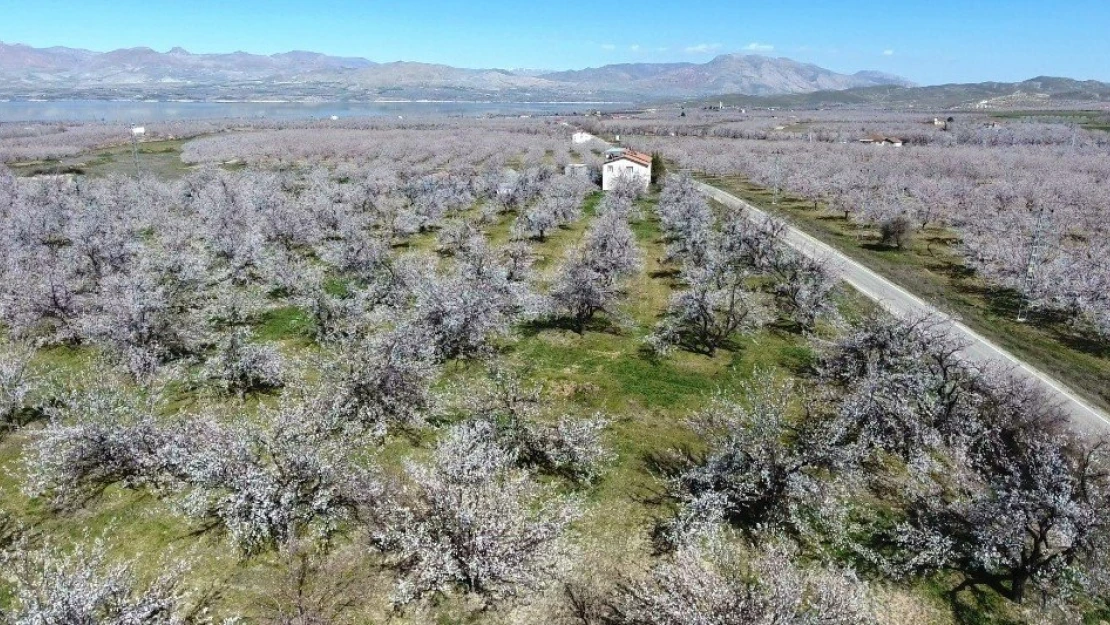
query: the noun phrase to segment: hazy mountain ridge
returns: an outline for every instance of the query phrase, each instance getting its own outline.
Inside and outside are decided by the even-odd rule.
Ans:
[[[880,85],[913,86],[911,82],[899,77],[871,71],[862,71],[852,75],[840,74],[812,64],[801,63],[784,57],[774,58],[757,55],[726,54],[717,57],[705,64],[682,63],[664,64],[623,64],[576,71],[547,74],[544,78],[595,88],[601,88],[615,81],[624,81],[637,91],[667,96],[708,95],[726,93],[741,93],[751,95],[763,95],[834,90]]]
[[[921,87],[879,86],[822,91],[800,94],[781,94],[770,96],[735,94],[716,97],[721,101],[734,106],[810,108],[842,106],[874,106],[894,108],[963,109],[990,109],[1047,108],[1072,104],[1110,103],[1110,84],[1092,80],[1078,80],[1069,78],[1040,76],[1019,82],[956,83]]]
[[[0,96],[21,98],[108,97],[178,98],[263,97],[342,99],[385,97],[519,98],[644,100],[679,97],[697,97],[727,93],[764,94],[799,93],[885,84],[909,85],[903,78],[866,71],[848,75],[788,59],[748,55],[723,55],[703,64],[689,63],[623,64],[562,72],[515,72],[499,69],[466,69],[437,64],[409,62],[378,63],[362,58],[334,57],[312,52],[296,51],[266,56],[239,52],[223,54],[194,54],[178,47],[164,53],[145,47],[121,49],[103,53],[71,48],[35,48],[25,45],[0,43]]]
[[[110,83],[122,73],[132,74],[127,83],[169,79],[185,82],[189,81],[202,82],[231,79],[255,80],[291,77],[308,72],[355,70],[373,66],[373,62],[359,58],[332,57],[312,52],[296,51],[268,56],[237,52],[222,54],[193,54],[179,47],[164,53],[145,47],[120,49],[102,53],[61,47],[38,49],[18,44],[12,45],[0,43],[0,79],[6,83],[13,81],[35,82],[45,80],[78,85],[89,82]]]

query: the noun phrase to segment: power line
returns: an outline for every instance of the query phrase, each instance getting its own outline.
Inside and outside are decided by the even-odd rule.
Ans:
[[[773,175],[774,179],[773,195],[772,204],[777,205],[778,203],[782,178],[782,174],[780,156],[776,154],[774,161],[774,171]]]
[[[1046,217],[1045,208],[1039,207],[1034,229],[1031,235],[1030,248],[1026,266],[1026,271],[1022,286],[1022,301],[1018,311],[1017,321],[1026,322],[1026,314],[1030,305],[1031,294],[1035,286],[1037,264],[1042,250],[1042,243],[1044,232],[1049,221]],[[1047,213],[1050,215],[1055,211],[1050,209]]]

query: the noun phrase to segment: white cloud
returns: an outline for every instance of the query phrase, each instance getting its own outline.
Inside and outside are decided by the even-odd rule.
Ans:
[[[892,49],[886,49],[881,53],[885,56],[893,56],[894,54],[894,50]]]
[[[722,46],[716,43],[712,44],[702,43],[685,48],[685,53],[696,54],[702,54],[709,53],[718,49]]]
[[[770,44],[761,43],[757,42],[752,42],[743,48],[747,51],[758,52],[770,52],[774,50],[774,46]]]
[[[632,44],[629,49],[632,51],[639,51],[641,48],[639,44]]]
[[[604,50],[614,50],[616,49],[616,45],[614,44],[602,44],[601,47]]]

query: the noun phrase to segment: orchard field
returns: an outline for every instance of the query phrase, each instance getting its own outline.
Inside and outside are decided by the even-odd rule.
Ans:
[[[606,120],[593,127],[600,135],[620,134],[641,150],[663,150],[677,165],[782,215],[969,324],[1027,360],[1069,384],[1104,411],[1110,404],[1110,275],[1106,212],[1110,197],[1110,134],[1099,129],[1106,113],[957,114],[953,117],[870,111],[825,111],[750,115],[700,111],[686,118]],[[882,137],[895,137],[903,146],[860,143]]]
[[[596,177],[603,145],[570,143],[573,127],[553,119],[426,119],[322,122],[195,122],[148,127],[136,174],[125,131],[110,125],[0,125],[0,427],[0,624],[326,623],[829,624],[1097,623],[1110,617],[1105,563],[1110,543],[1110,468],[1100,442],[1072,437],[1055,406],[1004,372],[971,367],[938,319],[893,320],[832,278],[829,268],[784,246],[778,222],[759,225],[700,196],[687,173],[661,174],[645,193],[632,183],[602,194]],[[1110,137],[1051,118],[945,131],[890,114],[822,113],[783,124],[779,117],[675,114],[580,122],[601,137],[616,134],[682,168],[765,201],[769,189],[801,216],[812,202],[861,233],[854,243],[881,254],[908,254],[930,237],[993,288],[1020,289],[1030,246],[1039,246],[1028,308],[1105,359],[1108,313],[1104,210]],[[854,142],[860,131],[902,134],[901,151]],[[586,176],[563,174],[572,161],[588,164]]]

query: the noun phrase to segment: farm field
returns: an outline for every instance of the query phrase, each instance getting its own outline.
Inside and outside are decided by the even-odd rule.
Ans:
[[[873,225],[854,223],[825,208],[813,209],[812,203],[797,197],[784,197],[773,203],[773,192],[736,177],[705,177],[706,182],[735,194],[763,209],[779,214],[826,242],[958,318],[1027,362],[1059,379],[1065,380],[1088,401],[1104,410],[1110,410],[1110,350],[1105,343],[1076,332],[1064,317],[1049,310],[1030,311],[1025,322],[1016,320],[1023,302],[1020,293],[990,284],[968,266],[959,248],[959,235],[951,229],[933,226],[924,229],[903,249],[882,245],[880,230]]]
[[[815,235],[952,314],[1036,366],[1066,382],[1090,402],[1106,410],[1110,385],[1105,318],[1109,311],[1104,243],[1107,138],[1102,132],[1083,129],[1088,122],[1103,118],[1101,113],[1074,111],[964,115],[939,126],[902,113],[820,112],[785,117],[697,118],[608,122],[601,134],[619,132],[642,149],[666,150],[676,166],[696,172],[766,209],[777,210]],[[860,144],[877,136],[897,136],[905,147]],[[775,186],[780,188],[781,202],[773,204]]]
[[[113,175],[134,175],[136,168],[134,155],[130,144],[95,150],[70,157],[15,163],[9,166],[17,174],[26,176],[45,175],[64,175],[68,174],[101,177]],[[182,140],[172,139],[140,142],[137,146],[140,173],[162,179],[176,179],[191,170],[181,159]]]
[[[781,231],[704,199],[682,167],[767,209],[772,194],[741,149],[729,143],[731,162],[696,160],[695,140],[646,117],[598,122],[598,136],[620,133],[669,164],[650,184],[624,180],[601,192],[602,144],[571,145],[574,128],[555,119],[442,119],[264,123],[198,122],[159,130],[141,145],[140,176],[114,128],[0,129],[0,240],[4,273],[0,298],[0,623],[82,601],[107,614],[160,614],[166,623],[525,623],[644,624],[701,611],[722,624],[745,608],[782,622],[863,625],[1097,622],[1110,617],[1103,563],[1110,547],[1110,486],[1101,447],[1070,435],[1055,407],[1005,372],[977,370],[955,356],[957,348],[938,319],[894,320],[782,242]],[[1047,294],[1025,325],[1013,324],[1015,293],[967,264],[961,220],[931,218],[893,246],[881,222],[823,206],[786,184],[780,170],[777,210],[826,240],[937,298],[1016,351],[1098,397],[1109,375],[1097,301],[1061,311]],[[689,123],[700,134],[722,126],[702,118]],[[741,132],[777,122],[737,120]]]

